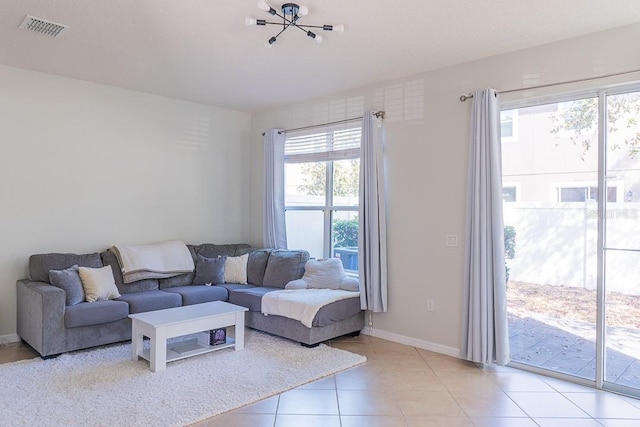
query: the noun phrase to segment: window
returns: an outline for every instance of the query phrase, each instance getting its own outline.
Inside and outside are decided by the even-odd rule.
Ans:
[[[589,200],[598,201],[597,187],[593,186],[586,187],[557,187],[557,202],[584,202]],[[613,186],[609,186],[607,189],[607,202],[615,203],[617,200],[617,187]]]
[[[503,186],[503,190],[502,192],[503,198],[503,202],[516,202],[517,200],[517,188],[514,186]]]
[[[518,140],[518,109],[513,109],[511,110],[502,110],[500,113],[501,137],[502,142],[510,142]]]
[[[361,124],[352,123],[347,127],[331,128],[320,131],[316,129],[302,133],[288,134],[285,143],[285,212],[288,246],[292,248],[304,248],[315,258],[340,257],[346,271],[356,272],[358,268],[358,219]]]

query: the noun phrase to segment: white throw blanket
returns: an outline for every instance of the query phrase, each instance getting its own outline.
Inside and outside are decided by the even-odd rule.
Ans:
[[[266,315],[278,315],[300,321],[306,327],[311,328],[313,320],[320,309],[324,306],[337,301],[349,298],[358,297],[360,292],[329,289],[297,289],[295,290],[286,290],[269,292],[262,297],[261,308],[262,313]]]
[[[192,256],[184,242],[180,241],[168,241],[157,244],[132,246],[118,245],[108,249],[115,254],[121,267],[124,281],[124,283],[131,283],[138,280],[153,278],[165,278],[187,273],[194,271],[195,268]]]

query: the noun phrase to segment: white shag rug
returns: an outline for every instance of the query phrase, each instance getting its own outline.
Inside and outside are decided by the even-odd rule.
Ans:
[[[166,370],[154,373],[146,360],[131,361],[131,343],[114,345],[64,354],[55,359],[43,360],[39,358],[0,365],[0,425],[13,426],[184,426],[282,392],[320,378],[365,362],[365,357],[321,344],[315,348],[306,348],[295,342],[247,329],[245,336],[245,349],[237,352],[228,348],[168,363]]]

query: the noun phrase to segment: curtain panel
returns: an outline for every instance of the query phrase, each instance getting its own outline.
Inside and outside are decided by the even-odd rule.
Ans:
[[[268,129],[264,135],[264,171],[265,175],[264,179],[263,222],[263,242],[265,248],[287,249],[287,244],[285,214],[284,179],[284,155],[285,137],[284,132],[280,129]]]
[[[385,176],[383,150],[383,132],[381,120],[375,117],[374,111],[367,111],[363,118],[360,163],[359,225],[358,255],[358,264],[360,280],[360,288],[361,308],[377,312],[387,312],[387,251],[386,228],[386,201]]]
[[[468,360],[479,363],[496,363],[503,366],[509,362],[509,349],[506,298],[504,236],[502,204],[502,181],[499,101],[495,89],[475,90],[473,98],[471,117],[468,173],[467,212],[465,239],[465,255],[463,341],[461,349],[462,355]]]

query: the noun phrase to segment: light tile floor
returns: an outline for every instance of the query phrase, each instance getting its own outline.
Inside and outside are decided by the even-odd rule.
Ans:
[[[482,370],[470,363],[451,357],[367,336],[330,341],[331,346],[365,355],[368,359],[367,363],[297,388],[195,424],[190,427],[411,427],[434,426],[443,427],[546,427],[550,426],[573,427],[623,427],[640,426],[640,400],[593,389],[509,368],[498,367]],[[37,356],[32,349],[19,343],[0,346],[0,363],[29,358]]]

